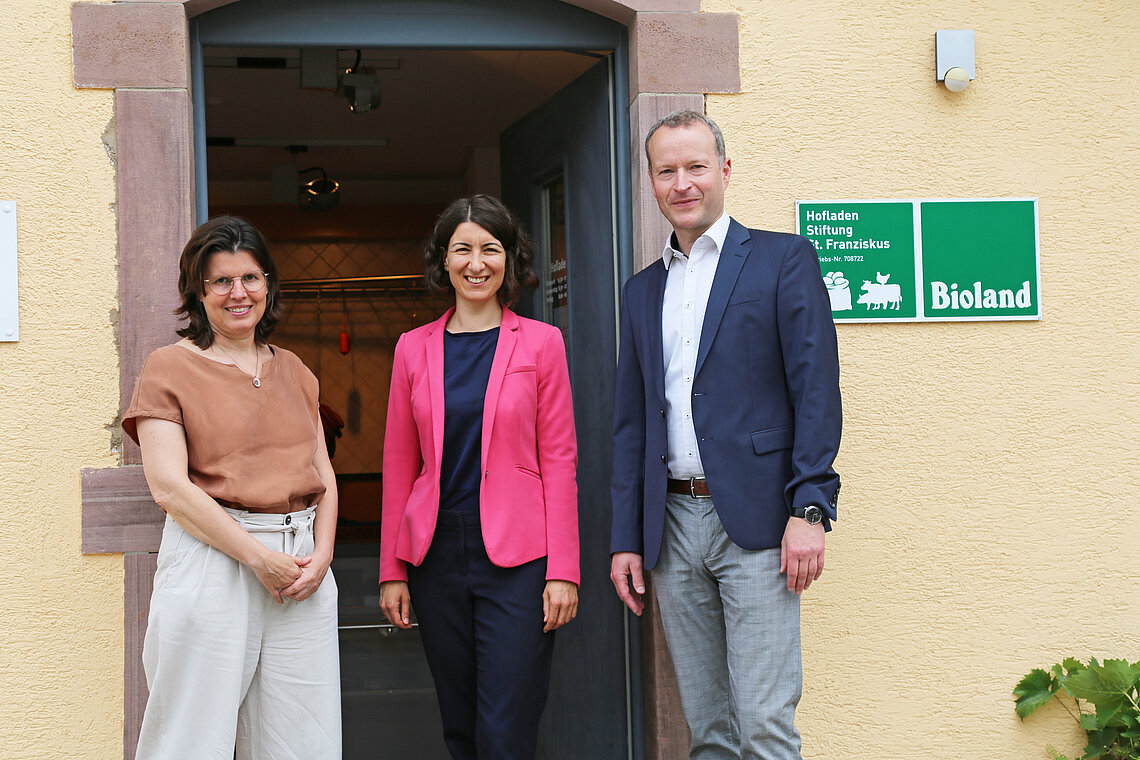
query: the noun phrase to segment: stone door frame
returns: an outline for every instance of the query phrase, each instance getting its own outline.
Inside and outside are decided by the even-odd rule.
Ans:
[[[169,341],[177,326],[171,283],[177,280],[177,255],[194,227],[195,195],[190,18],[237,0],[127,0],[108,4],[72,3],[73,78],[76,87],[114,89],[114,118],[104,137],[116,167],[119,283],[120,412],[128,406],[134,382],[148,353]],[[562,0],[627,26],[629,45],[629,108],[634,270],[641,269],[655,258],[667,229],[651,192],[640,135],[661,116],[683,107],[704,112],[704,94],[740,92],[737,14],[700,13],[700,0]],[[146,692],[140,654],[163,519],[142,477],[139,448],[124,438],[121,467],[82,471],[82,552],[124,554],[124,759],[133,760]],[[661,760],[687,757],[688,740],[672,667],[658,619],[651,609],[643,630],[646,757]]]

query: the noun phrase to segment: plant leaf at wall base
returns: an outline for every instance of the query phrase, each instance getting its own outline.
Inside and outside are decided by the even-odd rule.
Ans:
[[[1024,719],[1050,700],[1057,691],[1060,685],[1059,679],[1042,669],[1038,668],[1033,670],[1018,683],[1013,692],[1016,698],[1016,711],[1020,718]]]

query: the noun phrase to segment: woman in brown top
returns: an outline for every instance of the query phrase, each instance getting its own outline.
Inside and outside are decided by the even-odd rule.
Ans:
[[[178,333],[184,339],[152,352],[141,372],[122,428],[141,445],[144,470],[154,500],[167,512],[142,658],[150,690],[136,757],[204,759],[239,760],[340,758],[340,700],[336,586],[330,571],[337,514],[337,487],[318,418],[317,381],[294,354],[266,343],[281,313],[275,266],[262,235],[245,220],[220,216],[197,229],[181,254],[178,313],[189,321]]]

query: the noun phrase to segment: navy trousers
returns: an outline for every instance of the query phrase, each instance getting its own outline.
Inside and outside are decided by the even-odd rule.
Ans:
[[[534,760],[538,725],[547,697],[555,632],[543,633],[542,596],[545,584],[546,558],[506,569],[493,565],[486,554],[477,513],[441,512],[429,551],[420,567],[409,566],[409,588],[428,662],[435,684],[447,746],[454,760]]]

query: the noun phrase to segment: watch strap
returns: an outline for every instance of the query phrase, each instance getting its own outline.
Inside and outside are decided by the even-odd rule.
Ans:
[[[821,522],[824,514],[823,509],[818,505],[810,504],[805,507],[800,507],[792,509],[792,516],[804,519],[813,525]],[[814,512],[809,518],[809,511]],[[817,519],[810,519],[814,517]]]

